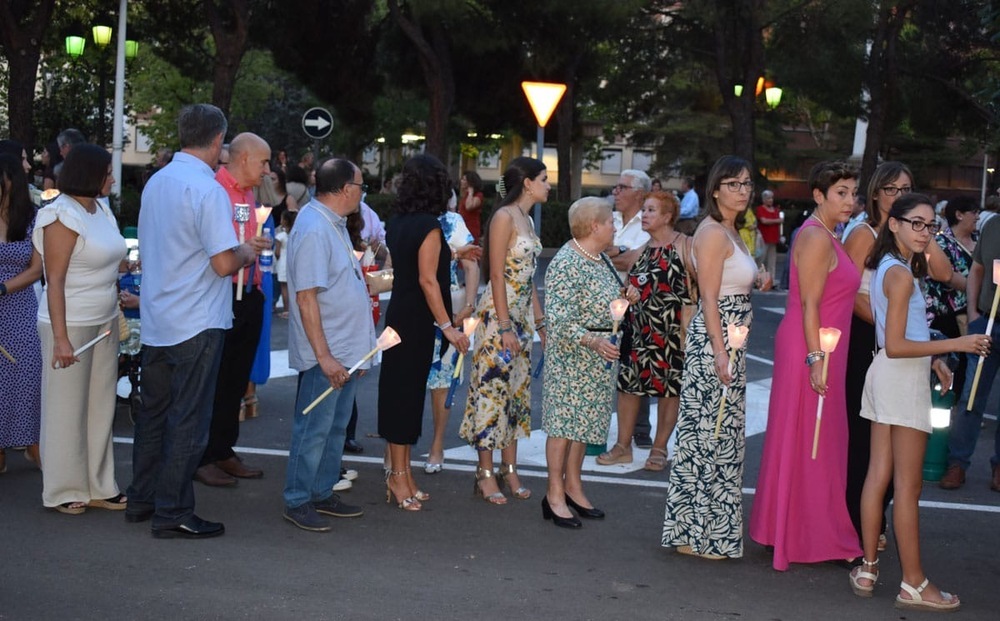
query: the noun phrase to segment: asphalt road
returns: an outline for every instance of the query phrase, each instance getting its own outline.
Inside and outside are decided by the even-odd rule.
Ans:
[[[430,441],[430,410],[427,406],[423,437],[414,450],[418,481],[432,496],[420,513],[406,513],[386,503],[381,475],[382,442],[374,437],[377,372],[361,379],[359,437],[366,453],[347,460],[362,475],[344,498],[365,508],[364,518],[336,520],[330,534],[307,533],[281,519],[284,471],[295,385],[294,376],[273,379],[259,389],[261,417],[243,424],[239,443],[246,461],[265,468],[265,477],[227,490],[196,486],[199,515],[226,523],[226,536],[199,542],[153,540],[147,524],[126,524],[121,514],[93,509],[80,516],[65,516],[41,507],[41,477],[16,452],[8,455],[9,473],[0,476],[0,520],[4,558],[0,565],[0,619],[473,619],[768,619],[920,619],[926,614],[895,611],[892,606],[900,576],[894,543],[882,557],[882,572],[874,599],[859,599],[850,592],[846,569],[833,564],[795,565],[786,573],[771,570],[769,551],[747,539],[744,559],[716,562],[684,557],[659,546],[667,472],[587,472],[589,497],[609,514],[603,522],[586,522],[580,531],[561,530],[542,520],[539,502],[544,490],[544,467],[522,464],[523,481],[536,492],[530,500],[495,507],[471,496],[473,462],[450,456],[443,472],[429,477],[418,470]],[[988,461],[996,419],[986,422],[966,487],[954,493],[926,486],[921,521],[925,567],[933,580],[962,597],[964,619],[1000,619],[1000,597],[995,586],[1000,570],[1000,494],[989,490]],[[786,296],[769,292],[754,295],[755,321],[749,344],[751,382],[769,379],[774,336]],[[115,428],[118,481],[124,490],[131,475],[131,423],[121,407]],[[763,438],[761,433],[748,438],[744,509],[750,511]],[[447,433],[449,454],[462,455],[458,434],[462,406],[455,405]],[[533,383],[534,427],[539,428],[541,382]],[[285,347],[284,322],[276,319],[273,349]],[[464,404],[464,386],[455,403]]]

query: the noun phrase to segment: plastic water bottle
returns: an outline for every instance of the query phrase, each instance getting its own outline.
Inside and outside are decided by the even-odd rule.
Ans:
[[[274,259],[273,241],[271,231],[270,229],[264,229],[262,232],[262,237],[266,238],[269,242],[269,244],[261,253],[259,257],[259,265],[261,272],[268,273],[272,271]]]

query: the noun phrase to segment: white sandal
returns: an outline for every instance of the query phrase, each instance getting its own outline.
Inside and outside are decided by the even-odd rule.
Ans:
[[[930,583],[926,577],[923,582],[917,587],[913,587],[905,582],[901,582],[900,587],[905,592],[910,595],[911,599],[905,599],[897,594],[895,607],[900,609],[921,610],[948,612],[959,610],[961,603],[957,596],[940,590],[941,598],[946,601],[938,602],[934,602],[922,599],[922,593]]]
[[[878,575],[878,569],[879,558],[874,561],[869,561],[863,558],[862,564],[852,569],[849,575],[850,583],[854,594],[860,597],[871,598],[873,594],[874,587],[877,581]],[[859,581],[863,579],[872,581],[870,585],[862,585]]]

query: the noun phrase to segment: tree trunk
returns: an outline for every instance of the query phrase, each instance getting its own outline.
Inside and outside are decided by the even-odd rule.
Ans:
[[[447,133],[448,123],[454,103],[455,87],[449,41],[444,27],[440,22],[428,26],[430,41],[425,37],[421,26],[403,14],[397,0],[388,0],[389,11],[394,20],[414,46],[428,91],[429,103],[429,113],[426,128],[425,152],[435,156],[443,161],[447,153]]]
[[[900,34],[913,3],[904,3],[896,4],[886,2],[880,8],[866,78],[870,99],[865,149],[862,160],[860,181],[866,185],[877,167],[887,131],[886,121],[896,87],[898,67],[896,50]]]
[[[755,88],[758,78],[764,75],[765,62],[764,55],[762,16],[765,0],[741,0],[737,3],[720,1],[716,2],[713,30],[717,79],[724,104],[729,114],[732,125],[733,154],[747,159],[753,167],[755,148]],[[736,97],[734,91],[734,79],[738,79],[743,86],[742,96]]]
[[[571,79],[567,83],[567,89],[556,111],[556,115],[558,123],[558,139],[557,154],[558,176],[557,182],[558,200],[564,202],[571,200],[573,178],[578,175],[572,166],[572,141],[574,121],[574,86]]]
[[[34,133],[33,118],[35,87],[43,34],[48,27],[54,8],[55,0],[40,0],[34,3],[14,3],[23,9],[16,15],[10,2],[0,2],[0,43],[4,49],[9,71],[8,116],[10,137],[22,143],[30,150],[34,144]],[[29,13],[23,7],[32,7]]]
[[[213,87],[212,102],[229,117],[235,83],[242,58],[246,50],[249,32],[250,6],[249,0],[203,0],[203,6],[207,15],[216,50],[213,68]]]

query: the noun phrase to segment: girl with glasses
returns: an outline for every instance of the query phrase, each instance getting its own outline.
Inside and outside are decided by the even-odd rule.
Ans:
[[[864,559],[850,574],[851,589],[860,597],[871,597],[878,574],[878,544],[883,514],[883,502],[890,479],[894,482],[893,523],[902,572],[902,582],[896,600],[896,607],[912,609],[955,610],[961,605],[958,597],[939,590],[926,579],[920,561],[918,517],[918,505],[922,484],[922,465],[930,426],[931,397],[928,376],[933,369],[945,393],[951,388],[952,374],[942,359],[931,358],[953,351],[984,355],[992,344],[989,336],[978,334],[940,341],[931,341],[925,314],[925,302],[917,280],[927,273],[927,261],[924,254],[932,242],[931,226],[936,220],[930,198],[920,194],[909,194],[896,200],[887,216],[887,222],[865,264],[867,268],[874,270],[870,288],[870,309],[874,320],[879,350],[867,374],[860,415],[871,422],[871,454],[861,500],[861,510]]]

